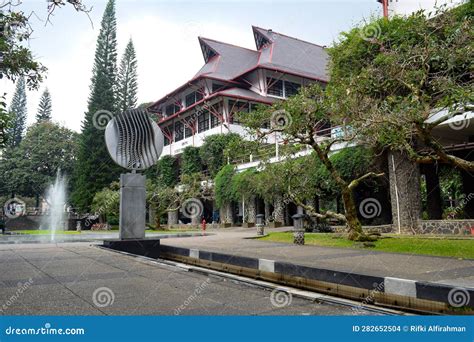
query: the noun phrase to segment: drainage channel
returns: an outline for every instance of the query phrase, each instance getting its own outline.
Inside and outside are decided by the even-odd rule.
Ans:
[[[228,279],[238,283],[267,290],[273,290],[277,289],[288,293],[295,297],[311,301],[316,301],[324,303],[340,305],[349,307],[355,311],[366,311],[386,315],[413,315],[412,313],[358,302],[353,300],[336,297],[329,295],[282,285],[270,282],[214,270],[206,268],[169,260],[161,259],[156,259],[129,253],[122,251],[114,250],[98,245],[92,247],[113,253],[116,253],[132,257],[146,264],[162,266],[167,267],[178,268],[185,271],[198,273],[207,276],[211,276]]]

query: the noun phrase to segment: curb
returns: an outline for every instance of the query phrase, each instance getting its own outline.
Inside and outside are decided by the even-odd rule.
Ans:
[[[360,300],[363,304],[373,303],[411,310],[435,313],[473,314],[474,310],[474,288],[457,287],[449,285],[389,277],[382,277],[331,270],[300,265],[274,260],[254,258],[201,250],[165,245],[160,245],[160,258],[175,260],[237,274],[241,274],[249,276],[327,293],[332,295],[336,294],[342,297]]]

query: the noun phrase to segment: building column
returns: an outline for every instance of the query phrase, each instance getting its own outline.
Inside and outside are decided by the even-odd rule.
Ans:
[[[474,177],[471,173],[467,171],[462,170],[460,171],[463,185],[463,193],[465,194],[464,215],[465,219],[474,219]]]
[[[270,202],[269,204],[266,200],[264,203],[264,207],[265,223],[268,225],[270,221],[271,216],[270,207]]]
[[[426,164],[422,167],[425,177],[427,197],[427,208],[428,218],[431,220],[437,220],[442,219],[442,213],[443,211],[442,206],[440,186],[438,173],[437,166],[433,164]]]
[[[416,233],[418,230],[418,222],[421,218],[421,204],[420,181],[420,176],[419,165],[413,162],[404,154],[397,151],[393,151],[388,154],[391,205],[392,209],[392,215],[393,229],[395,232]]]
[[[178,224],[178,210],[174,210],[172,211],[168,211],[168,227],[172,228],[170,227]]]
[[[251,196],[247,202],[246,201],[247,220],[248,223],[255,224],[256,220],[257,210],[256,204],[256,200],[255,196]]]
[[[283,225],[284,221],[284,205],[283,196],[281,195],[276,195],[274,199],[274,220],[275,224],[279,224]]]
[[[232,203],[224,203],[222,207],[218,210],[220,210],[220,223],[223,224],[233,224],[233,220]]]

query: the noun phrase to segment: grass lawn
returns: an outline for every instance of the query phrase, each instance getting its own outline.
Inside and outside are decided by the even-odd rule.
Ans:
[[[413,254],[419,254],[439,256],[445,256],[466,259],[474,259],[474,239],[464,238],[432,237],[398,236],[390,235],[384,236],[375,243],[375,247],[361,247],[360,243],[353,242],[342,236],[337,234],[313,233],[305,233],[305,243],[309,245],[313,245],[329,247],[352,248],[361,248],[379,251]],[[293,243],[293,236],[291,232],[273,232],[259,240],[288,243]]]

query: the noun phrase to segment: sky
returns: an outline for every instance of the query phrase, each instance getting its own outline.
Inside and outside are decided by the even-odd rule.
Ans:
[[[191,79],[204,63],[197,37],[201,36],[255,49],[255,45],[251,26],[254,25],[322,45],[331,46],[340,33],[372,17],[381,15],[381,5],[375,0],[348,0],[276,1],[264,0],[256,1],[240,0],[190,1],[116,0],[116,7],[118,52],[119,61],[129,39],[133,38],[138,62],[138,103],[155,101]],[[93,8],[90,14],[93,26],[86,14],[75,12],[70,5],[56,10],[50,24],[45,24],[48,3],[44,0],[24,0],[20,10],[26,13],[35,12],[30,21],[34,31],[29,46],[35,57],[48,68],[47,77],[39,91],[28,91],[28,125],[34,122],[40,96],[45,87],[49,88],[52,98],[53,120],[75,131],[80,131],[87,105],[96,42],[106,1],[96,0],[82,0],[86,5]],[[10,104],[15,85],[3,78],[0,82],[0,93],[7,93],[7,100]]]

